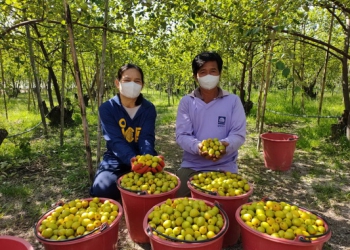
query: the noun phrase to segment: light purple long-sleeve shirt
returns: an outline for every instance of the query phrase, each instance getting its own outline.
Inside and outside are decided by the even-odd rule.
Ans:
[[[180,102],[178,108],[176,122],[176,141],[183,150],[183,155],[181,167],[186,168],[190,168],[196,171],[212,171],[219,170],[237,173],[238,171],[237,162],[238,150],[245,141],[246,131],[246,118],[243,106],[239,97],[226,91],[219,89],[219,96],[211,102],[206,103],[198,97],[198,89],[183,97]],[[199,155],[198,144],[203,140],[209,138],[217,138],[221,141],[225,141],[230,144],[226,149],[226,153],[218,161],[214,162]]]

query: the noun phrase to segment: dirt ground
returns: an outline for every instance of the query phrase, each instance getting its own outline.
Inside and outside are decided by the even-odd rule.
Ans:
[[[264,165],[263,157],[261,151],[259,156],[255,156],[251,153],[252,149],[256,147],[257,140],[256,136],[248,134],[246,143],[240,151],[239,160],[239,173],[252,182],[254,189],[253,195],[250,197],[250,201],[256,201],[260,200],[264,197],[268,197],[272,199],[285,200],[306,208],[312,208],[326,219],[332,231],[332,238],[324,245],[323,250],[333,249],[334,250],[341,250],[350,249],[350,206],[349,202],[342,202],[330,200],[328,205],[323,205],[317,201],[317,199],[311,186],[312,182],[316,182],[323,183],[333,181],[335,186],[338,180],[334,178],[334,173],[330,173],[326,166],[317,160],[319,152],[316,150],[311,154],[296,150],[293,164],[290,170],[285,172],[278,172],[267,169]],[[36,239],[33,232],[33,221],[27,221],[20,217],[32,211],[20,211],[15,200],[5,200],[0,194],[0,200],[1,204],[12,204],[14,214],[20,214],[16,216],[6,215],[0,220],[0,235],[15,235],[23,238],[27,240],[33,245],[35,250],[40,250],[44,249],[42,245]],[[33,197],[27,200],[27,203],[36,202],[50,197],[56,200],[63,197],[60,191],[60,186],[61,180],[52,178],[46,179],[43,173],[45,162],[38,162],[38,166],[31,166],[36,171],[24,171],[20,178],[26,182],[37,182],[38,186],[37,193],[33,194]],[[166,170],[174,173],[180,164],[182,152],[174,140],[174,126],[159,127],[157,133],[157,149],[159,153],[165,156],[166,164]],[[150,244],[138,244],[133,242],[129,236],[124,217],[123,217],[119,226],[118,249],[123,250],[151,250]],[[320,179],[316,179],[304,178],[304,176],[316,167],[324,172],[324,178]],[[347,164],[347,171],[338,174],[343,178],[347,179],[349,185],[349,160],[347,159],[344,164]],[[45,181],[58,182],[54,191],[46,188]],[[224,250],[238,250],[243,249],[240,242],[235,245]],[[88,197],[87,189],[85,193],[76,193],[74,197]],[[350,185],[339,187],[349,192]],[[296,176],[301,177],[296,181]]]

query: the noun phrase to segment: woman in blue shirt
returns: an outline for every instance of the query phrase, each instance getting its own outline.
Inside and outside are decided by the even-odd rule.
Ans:
[[[117,179],[122,175],[131,171],[131,167],[130,160],[137,155],[142,155],[147,154],[156,155],[155,146],[155,121],[157,116],[155,107],[152,103],[145,99],[141,93],[140,93],[144,85],[144,76],[141,68],[133,64],[126,64],[119,69],[115,84],[119,91],[117,95],[102,104],[99,108],[99,113],[103,135],[106,142],[107,149],[96,173],[94,181],[90,191],[91,196],[110,198],[116,200],[120,200],[120,193],[116,185]]]

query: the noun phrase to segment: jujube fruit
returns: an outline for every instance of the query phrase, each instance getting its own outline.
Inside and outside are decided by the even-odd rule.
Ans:
[[[156,156],[153,156],[149,154],[144,154],[146,155],[136,155],[138,156],[132,158],[131,161],[131,167],[132,171],[142,174],[148,172],[152,172],[154,173],[163,171],[163,169],[165,166],[164,157],[160,155]]]
[[[170,240],[167,237],[179,240],[194,241],[200,241],[209,239],[215,237],[220,232],[224,225],[224,219],[217,206],[212,207],[206,204],[204,200],[197,200],[185,197],[172,200],[167,198],[166,202],[154,207],[148,215],[148,224],[153,229],[152,233],[165,240]],[[162,217],[166,217],[167,219],[163,221]],[[161,216],[165,214],[168,216]]]
[[[121,177],[120,184],[122,188],[128,189],[132,191],[144,191],[150,194],[158,194],[170,191],[174,189],[174,188],[178,186],[178,181],[177,177],[170,174],[165,171],[161,171],[156,173],[148,172],[141,174],[136,172],[132,172],[128,173]]]
[[[112,224],[119,212],[119,207],[108,200],[101,201],[98,197],[94,197],[91,201],[77,199],[68,203],[56,207],[46,218],[42,220],[38,228],[38,230],[42,237],[53,240],[60,240],[71,239],[89,233],[95,229],[100,227],[102,223]],[[98,233],[101,231],[97,230],[93,233]],[[105,219],[102,221],[102,216]],[[76,207],[77,204],[80,208]]]
[[[300,209],[296,206],[283,202],[272,201],[260,201],[242,205],[240,213],[241,218],[247,226],[262,233],[268,234],[273,237],[294,240],[298,235],[302,235],[305,237],[313,239],[317,239],[315,236],[323,234],[326,231],[323,220],[311,212]]]
[[[218,196],[238,196],[247,193],[251,188],[247,180],[238,174],[227,172],[218,172],[213,171],[209,172],[201,172],[194,175],[191,179],[191,184],[197,189],[201,191],[215,192]]]
[[[222,155],[226,153],[226,146],[217,138],[210,138],[202,140],[202,141],[199,146],[199,148],[201,155],[205,156],[213,160],[217,160],[217,159],[221,158]]]

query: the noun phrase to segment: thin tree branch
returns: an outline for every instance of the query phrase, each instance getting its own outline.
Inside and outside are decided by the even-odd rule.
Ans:
[[[302,42],[306,44],[308,44],[314,47],[318,48],[322,50],[327,51],[327,48],[325,48],[314,43],[309,42],[304,40],[299,40]],[[341,61],[343,60],[343,58],[334,53],[335,52],[329,51],[329,53]]]
[[[328,0],[333,3],[335,3],[333,4],[339,6],[342,10],[343,11],[349,14],[350,14],[350,8],[347,7],[343,4],[336,0]]]
[[[326,7],[327,11],[335,18],[336,18],[340,25],[343,29],[345,31],[346,31],[346,27],[342,20],[340,19],[330,7]]]
[[[335,51],[341,55],[347,57],[345,58],[350,59],[350,55],[345,53],[341,49],[337,48],[336,47],[332,45],[328,45],[327,43],[317,39],[310,37],[294,31],[285,30],[281,30],[280,32],[292,35],[294,36],[303,38],[307,40],[311,41],[329,48]],[[270,26],[269,28],[272,30],[274,30],[274,28]]]
[[[46,20],[45,18],[42,18],[38,19],[34,19],[22,22],[19,23],[13,26],[9,27],[2,32],[1,31],[0,38],[3,38],[7,33],[20,27],[25,25],[30,24],[30,25],[40,23],[45,21],[49,23],[62,24],[60,21],[52,20]],[[72,24],[84,27],[90,29],[97,29],[106,30],[113,33],[116,33],[128,35],[146,35],[144,34],[137,34],[132,32],[128,32],[117,30],[112,29],[107,27],[101,26],[91,26],[76,22]]]
[[[1,38],[6,34],[13,30],[18,28],[22,26],[24,26],[28,24],[32,24],[44,21],[43,19],[31,19],[33,20],[29,20],[21,22],[6,29],[1,33],[0,38]]]
[[[231,22],[235,21],[233,20],[227,19],[216,14],[214,14],[205,10],[204,11],[204,12],[218,19],[227,21]]]

